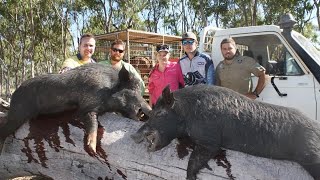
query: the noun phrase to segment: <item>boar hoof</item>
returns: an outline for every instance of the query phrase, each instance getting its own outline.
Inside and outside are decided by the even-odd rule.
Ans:
[[[87,139],[87,144],[91,150],[95,152],[96,153],[97,136],[97,132],[91,132],[93,133],[89,133]]]

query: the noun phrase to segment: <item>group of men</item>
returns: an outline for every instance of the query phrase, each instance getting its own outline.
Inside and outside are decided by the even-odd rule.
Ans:
[[[206,54],[197,51],[198,42],[195,34],[191,32],[188,32],[182,35],[182,45],[185,52],[185,56],[181,58],[179,62],[183,73],[186,85],[192,85],[200,83],[212,85],[216,85],[226,87],[238,92],[252,99],[256,99],[262,91],[265,85],[266,76],[265,75],[265,68],[262,66],[252,58],[247,56],[242,56],[238,51],[236,46],[236,42],[231,38],[227,38],[222,40],[220,44],[221,52],[224,58],[217,66],[214,70],[213,60]],[[252,83],[251,74],[253,74],[259,78],[256,88],[253,91]]]
[[[235,41],[231,38],[223,39],[220,45],[221,51],[224,58],[217,66],[215,70],[211,57],[198,51],[198,43],[196,35],[192,32],[187,32],[182,35],[181,43],[184,50],[185,54],[178,62],[181,68],[185,86],[200,84],[216,85],[226,87],[238,92],[252,99],[256,99],[262,91],[265,85],[265,68],[262,66],[252,58],[247,56],[242,56],[237,49]],[[85,34],[80,38],[79,51],[78,55],[66,59],[63,63],[60,73],[62,73],[68,70],[87,63],[96,63],[92,57],[94,53],[96,41],[92,34]],[[115,40],[111,45],[109,52],[109,59],[97,63],[112,65],[111,66],[116,69],[120,69],[124,66],[128,71],[139,79],[141,84],[142,96],[144,92],[145,85],[140,75],[132,65],[123,61],[123,59],[125,52],[125,43],[121,40]],[[259,78],[257,85],[253,90],[252,83],[251,74],[253,74]]]
[[[72,57],[68,58],[63,62],[62,67],[59,73],[62,73],[66,71],[85,64],[90,63],[96,63],[96,62],[92,57],[94,53],[96,44],[96,41],[94,35],[90,34],[83,34],[80,39],[80,43],[78,49],[79,51],[77,55]],[[115,69],[119,70],[124,66],[128,72],[132,74],[140,80],[142,96],[143,94],[145,89],[145,85],[140,75],[137,71],[132,65],[128,63],[123,61],[123,58],[125,50],[125,45],[123,41],[121,40],[116,40],[111,44],[111,48],[109,50],[109,56],[110,58],[106,60],[98,62],[98,63],[110,65]]]

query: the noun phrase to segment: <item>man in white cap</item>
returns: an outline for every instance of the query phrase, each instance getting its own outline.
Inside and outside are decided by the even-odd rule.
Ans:
[[[182,57],[179,61],[179,63],[181,67],[183,76],[184,76],[185,85],[187,86],[199,84],[206,84],[213,85],[215,80],[214,75],[214,67],[211,57],[206,54],[200,53],[197,49],[197,48],[198,43],[196,35],[192,32],[187,32],[182,35],[182,45],[185,52],[185,56]]]

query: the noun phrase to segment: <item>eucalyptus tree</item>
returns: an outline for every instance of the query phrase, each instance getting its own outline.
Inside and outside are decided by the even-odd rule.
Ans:
[[[146,7],[145,12],[146,13],[142,15],[146,17],[145,23],[147,30],[148,31],[157,33],[158,31],[159,25],[159,21],[164,19],[169,10],[169,0],[149,0]]]
[[[55,68],[62,56],[62,52],[61,33],[62,25],[57,17],[61,16],[61,11],[56,12],[54,6],[58,9],[62,9],[63,5],[62,1],[48,1],[30,0],[26,1],[20,0],[15,1],[4,1],[0,3],[0,41],[2,50],[1,60],[3,68],[1,69],[6,71],[5,78],[9,81],[0,83],[6,83],[8,89],[12,85],[13,90],[24,80],[39,74],[55,71]]]
[[[281,15],[287,12],[289,12],[294,15],[297,21],[302,22],[307,14],[307,13],[311,12],[312,6],[310,6],[309,0],[289,0],[285,1],[271,0],[261,0],[264,17],[264,23],[267,24],[277,24]]]
[[[242,12],[243,18],[242,16],[243,21],[243,25],[247,26],[254,25],[258,25],[256,24],[257,14],[257,10],[258,0],[244,0],[240,1],[235,1],[235,3],[243,13]]]
[[[114,13],[112,19],[113,25],[117,30],[121,30],[130,28],[134,29],[145,30],[145,27],[142,20],[141,16],[141,12],[146,8],[148,4],[148,0],[115,0],[116,4],[114,8]]]
[[[3,60],[4,66],[8,67],[6,76],[9,80],[9,87],[13,79],[10,77],[15,77],[14,82],[16,87],[20,81],[24,79],[26,75],[26,71],[25,66],[26,62],[30,61],[34,54],[32,51],[34,48],[35,43],[34,42],[35,35],[34,34],[34,29],[33,19],[30,13],[32,14],[31,8],[33,2],[27,1],[7,1],[1,3],[1,23],[0,28],[2,48],[3,56]]]
[[[257,25],[261,24],[261,17],[262,15],[258,8],[259,4],[260,4],[258,0],[220,0],[218,6],[215,11],[214,14],[218,13],[220,16],[220,22],[223,27],[228,27],[226,28],[235,27]]]
[[[209,1],[211,4],[209,8],[202,8],[202,6],[206,6],[205,4],[201,5],[200,10],[201,11],[209,11],[206,16],[205,12],[201,12],[201,14],[205,14],[205,16],[207,18],[203,18],[203,15],[201,15],[203,26],[210,25],[215,25],[216,27],[220,27],[221,25],[221,19],[228,11],[228,7],[229,1],[217,0],[213,0],[215,1]],[[205,23],[204,21],[205,19]]]
[[[183,22],[182,17],[182,9],[181,2],[175,0],[171,0],[167,3],[169,3],[167,12],[163,18],[163,28],[166,32],[170,34],[177,35],[181,34],[181,25],[180,23]]]
[[[84,29],[86,31],[90,31],[91,33],[98,34],[107,33],[113,30],[114,29],[112,25],[112,19],[114,12],[114,7],[117,2],[116,0],[83,0],[86,7],[87,5],[88,9],[89,13],[90,11],[90,15],[87,20],[88,24]]]
[[[297,27],[298,31],[302,33],[302,34],[306,34],[304,32],[304,30],[307,25],[307,24],[311,22],[313,8],[313,4],[308,0],[297,0],[293,6],[293,10],[291,11],[295,12],[294,14],[296,19],[298,20],[297,23],[298,24]]]
[[[320,1],[318,0],[314,0],[314,4],[313,5],[316,10],[316,17],[318,25],[318,28],[316,29],[320,30]]]
[[[193,9],[195,18],[195,24],[200,28],[202,28],[208,25],[209,18],[212,16],[215,10],[215,6],[216,6],[218,1],[217,0],[211,1],[213,0],[189,0],[189,5],[190,9]],[[199,28],[194,28],[197,29]]]
[[[268,0],[262,0],[264,16],[264,23],[267,24],[278,24],[279,19],[281,15],[287,12],[292,13],[295,18],[297,22],[297,26],[295,26],[295,30],[296,30],[301,33],[307,37],[311,37],[313,36],[313,39],[317,39],[314,36],[316,36],[315,32],[313,32],[312,34],[310,30],[313,27],[314,31],[315,31],[315,27],[313,26],[311,24],[312,17],[312,13],[314,9],[315,4],[312,4],[310,0],[290,0],[286,1]]]
[[[182,26],[182,30],[183,32],[188,31],[199,31],[199,30],[203,24],[203,20],[204,21],[206,25],[206,16],[204,20],[203,18],[202,20],[203,16],[201,16],[201,12],[205,12],[204,11],[200,11],[200,1],[194,0],[181,0],[185,2],[182,3],[182,12],[183,16],[182,19],[183,21]],[[203,4],[203,0],[201,0],[202,6]]]

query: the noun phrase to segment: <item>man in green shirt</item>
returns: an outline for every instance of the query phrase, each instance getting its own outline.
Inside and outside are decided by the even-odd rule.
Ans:
[[[119,70],[124,66],[129,73],[130,73],[140,80],[141,94],[142,96],[144,93],[145,89],[145,85],[140,75],[134,67],[129,63],[123,61],[123,57],[125,53],[125,45],[123,41],[121,40],[116,40],[111,44],[111,48],[109,50],[110,59],[104,61],[100,61],[99,63],[104,64],[111,65],[114,69]]]

